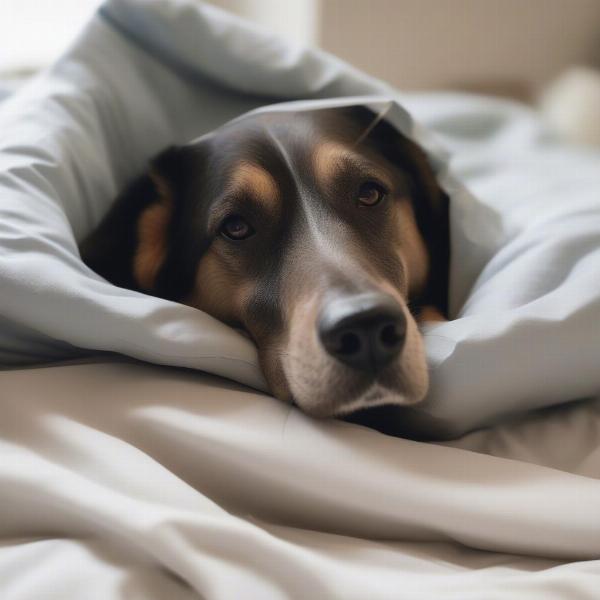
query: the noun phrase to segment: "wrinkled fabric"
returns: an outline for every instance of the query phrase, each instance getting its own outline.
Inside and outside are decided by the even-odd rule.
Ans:
[[[3,600],[179,598],[341,599],[520,598],[529,599],[597,598],[600,568],[600,403],[577,403],[438,445],[389,437],[362,427],[335,421],[315,421],[269,397],[221,379],[194,372],[132,363],[107,362],[0,372],[0,589]]]

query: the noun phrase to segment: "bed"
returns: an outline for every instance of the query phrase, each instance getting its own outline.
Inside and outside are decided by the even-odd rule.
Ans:
[[[600,587],[600,243],[600,153],[568,147],[551,137],[532,110],[508,101],[458,94],[403,94],[324,53],[291,46],[231,16],[190,0],[109,0],[57,63],[0,105],[0,497],[0,591],[3,599],[356,598],[597,598]],[[77,242],[99,221],[119,188],[157,151],[169,143],[186,141],[247,110],[277,101],[368,95],[392,97],[413,115],[424,144],[459,184],[453,196],[452,320],[424,330],[433,388],[419,410],[401,414],[413,437],[425,435],[434,441],[420,442],[337,421],[315,421],[269,397],[249,340],[199,311],[112,286],[85,268],[78,257]]]

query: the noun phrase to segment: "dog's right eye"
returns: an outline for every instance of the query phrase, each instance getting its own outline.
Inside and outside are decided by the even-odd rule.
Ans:
[[[220,234],[225,237],[231,240],[238,241],[246,239],[255,233],[254,229],[241,217],[236,215],[234,215],[226,218],[223,222],[220,228]]]
[[[387,191],[384,187],[376,181],[368,180],[361,185],[358,191],[358,201],[359,205],[369,207],[375,206],[385,199]]]

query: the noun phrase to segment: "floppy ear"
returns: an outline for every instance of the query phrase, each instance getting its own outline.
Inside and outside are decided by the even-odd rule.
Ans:
[[[409,171],[412,181],[411,197],[417,225],[425,242],[430,258],[430,268],[426,287],[420,298],[416,299],[420,307],[435,308],[443,317],[448,318],[448,302],[450,255],[449,196],[439,185],[427,156],[421,147],[401,134],[397,134],[397,158]]]
[[[447,319],[448,313],[449,263],[450,255],[449,197],[439,184],[425,152],[419,145],[402,134],[383,118],[369,132],[365,142],[371,143],[393,164],[408,173],[411,181],[413,206],[417,224],[429,252],[430,264],[427,286],[420,298],[413,299],[413,303],[423,307],[432,306]],[[367,129],[371,125],[376,117],[375,113],[364,107],[359,107],[354,114]]]
[[[148,172],[137,178],[120,194],[99,226],[80,244],[80,251],[83,262],[96,272],[115,285],[173,299],[179,292],[168,287],[173,275],[164,273],[171,251],[171,241],[174,236],[174,229],[179,221],[184,198],[190,151],[185,147],[170,147],[152,160]]]

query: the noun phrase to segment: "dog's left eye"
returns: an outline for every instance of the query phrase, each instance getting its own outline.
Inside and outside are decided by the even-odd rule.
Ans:
[[[358,193],[358,201],[360,205],[371,207],[376,205],[384,199],[386,195],[386,191],[384,187],[375,181],[365,181],[360,187]]]
[[[243,240],[254,234],[254,230],[241,216],[234,215],[225,219],[220,228],[220,233],[225,237],[232,240]]]

